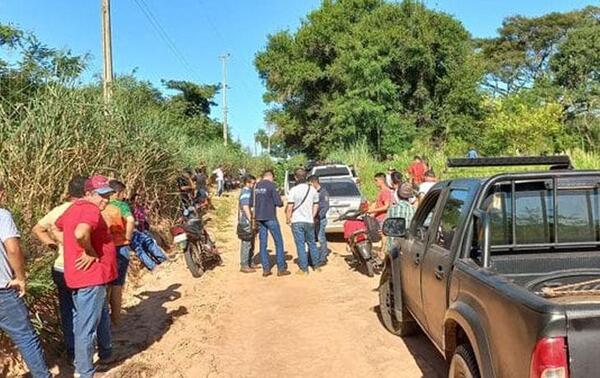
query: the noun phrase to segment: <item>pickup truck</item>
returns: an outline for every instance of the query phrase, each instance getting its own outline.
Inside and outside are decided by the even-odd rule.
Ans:
[[[455,179],[437,183],[426,196],[409,224],[402,218],[387,219],[382,229],[392,240],[379,288],[381,319],[385,327],[396,335],[405,336],[422,329],[449,363],[449,377],[564,378],[600,377],[600,171],[578,171],[570,169],[568,156],[553,157],[450,159],[449,166],[522,165],[552,165],[549,171],[503,173],[487,179]]]

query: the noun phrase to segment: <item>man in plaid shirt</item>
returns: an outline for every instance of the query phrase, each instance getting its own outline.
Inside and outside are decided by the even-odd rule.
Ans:
[[[404,218],[407,229],[408,228],[417,209],[411,205],[409,201],[413,194],[412,186],[408,183],[403,183],[400,187],[397,192],[398,202],[393,206],[388,209],[387,215],[387,219],[394,218]],[[387,241],[387,246],[388,252],[391,247],[394,237],[389,237]]]

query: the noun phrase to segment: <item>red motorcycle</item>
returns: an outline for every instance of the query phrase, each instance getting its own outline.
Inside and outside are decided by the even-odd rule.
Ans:
[[[350,210],[336,218],[339,221],[344,221],[344,239],[346,240],[348,248],[351,252],[359,267],[362,267],[369,277],[373,277],[375,273],[380,273],[381,269],[382,263],[378,256],[373,252],[373,243],[379,242],[381,239],[378,222],[367,214],[360,210]]]

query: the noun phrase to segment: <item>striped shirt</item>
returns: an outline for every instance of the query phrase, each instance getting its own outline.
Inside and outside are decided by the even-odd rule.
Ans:
[[[387,219],[394,218],[404,218],[405,220],[406,228],[408,229],[414,215],[416,211],[415,207],[405,200],[400,200],[396,205],[389,208],[387,214]],[[388,251],[391,248],[394,237],[388,237],[387,244]]]

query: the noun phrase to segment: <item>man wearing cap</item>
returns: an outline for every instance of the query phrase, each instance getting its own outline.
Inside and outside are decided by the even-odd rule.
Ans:
[[[109,185],[109,180],[102,176],[96,175],[88,179],[85,184],[85,196],[81,199],[75,201],[56,222],[57,229],[63,233],[64,256],[64,275],[67,286],[73,290],[73,302],[75,309],[74,327],[75,343],[75,369],[81,378],[93,377],[95,371],[93,360],[96,332],[107,304],[107,284],[117,278],[117,264],[116,250],[107,225],[100,213],[106,206],[113,190]],[[100,356],[102,360],[110,356]]]
[[[405,223],[408,228],[417,209],[409,203],[410,199],[413,195],[412,185],[408,183],[402,183],[397,191],[397,196],[398,200],[396,204],[388,209],[387,215],[387,219],[394,218],[405,218]],[[390,249],[394,238],[390,236],[387,240],[387,248]]]

